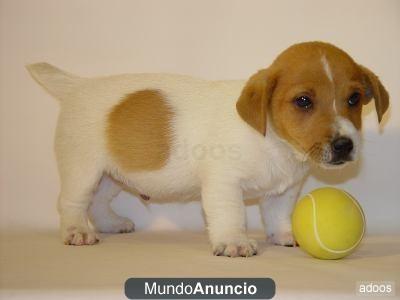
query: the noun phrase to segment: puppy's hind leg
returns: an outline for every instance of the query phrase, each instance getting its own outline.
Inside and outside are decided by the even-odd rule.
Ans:
[[[104,175],[101,180],[97,190],[94,195],[92,203],[89,209],[89,216],[90,220],[95,227],[99,232],[106,233],[125,233],[129,232],[134,231],[134,223],[130,219],[123,217],[118,216],[111,208],[110,203],[120,192],[122,190],[121,186],[108,176]]]
[[[61,190],[58,203],[58,208],[60,215],[60,222],[61,236],[64,244],[71,245],[88,245],[95,244],[98,240],[95,232],[89,225],[87,213],[90,202],[93,196],[93,192],[97,185],[101,176],[102,172],[97,169],[95,165],[87,161],[83,160],[74,163],[70,160],[64,159],[60,166]]]

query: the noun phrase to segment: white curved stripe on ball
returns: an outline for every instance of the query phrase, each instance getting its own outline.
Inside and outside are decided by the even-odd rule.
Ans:
[[[351,199],[361,213],[363,220],[363,230],[358,241],[352,246],[346,249],[342,250],[335,250],[328,247],[322,242],[319,236],[318,231],[317,225],[316,208],[316,203],[314,198],[311,193],[306,195],[311,199],[313,207],[313,226],[314,234],[318,243],[320,247],[326,251],[333,253],[340,254],[342,254],[352,250],[353,249],[359,244],[364,235],[365,229],[365,220],[364,215],[360,207],[357,202],[353,199],[353,197],[346,192],[345,192],[347,196]]]

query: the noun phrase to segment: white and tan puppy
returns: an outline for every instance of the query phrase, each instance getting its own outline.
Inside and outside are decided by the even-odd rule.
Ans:
[[[69,74],[46,63],[40,63],[27,66],[32,76],[60,102],[61,107],[55,139],[55,146],[61,182],[59,205],[63,243],[73,245],[89,245],[97,242],[96,234],[89,225],[89,218],[99,232],[129,232],[135,228],[130,220],[118,216],[110,209],[109,202],[121,191],[121,182],[146,199],[201,199],[205,214],[210,238],[215,255],[236,256],[253,256],[257,251],[256,243],[247,237],[244,198],[263,197],[262,208],[268,236],[275,244],[293,245],[290,217],[300,184],[307,173],[310,161],[324,167],[338,167],[356,159],[359,152],[362,105],[374,98],[379,122],[388,107],[388,94],[376,76],[366,68],[357,64],[343,51],[329,44],[318,42],[310,42],[295,45],[284,51],[269,68],[260,70],[247,81],[208,81],[185,76],[165,74],[131,74],[93,78],[83,78]]]

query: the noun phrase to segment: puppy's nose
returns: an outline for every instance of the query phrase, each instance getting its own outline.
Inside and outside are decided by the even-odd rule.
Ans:
[[[350,138],[344,137],[339,137],[332,141],[332,149],[334,153],[343,158],[349,154],[353,150],[354,144],[353,146],[353,142]]]

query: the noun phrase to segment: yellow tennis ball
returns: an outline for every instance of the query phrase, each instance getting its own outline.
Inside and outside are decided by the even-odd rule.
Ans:
[[[349,194],[343,190],[330,187],[323,187],[315,190],[305,196],[298,201],[293,212],[292,219],[292,223],[294,236],[300,247],[305,251],[317,258],[324,259],[338,259],[347,256],[358,246],[362,239],[365,231],[365,218],[362,209],[357,201]]]

